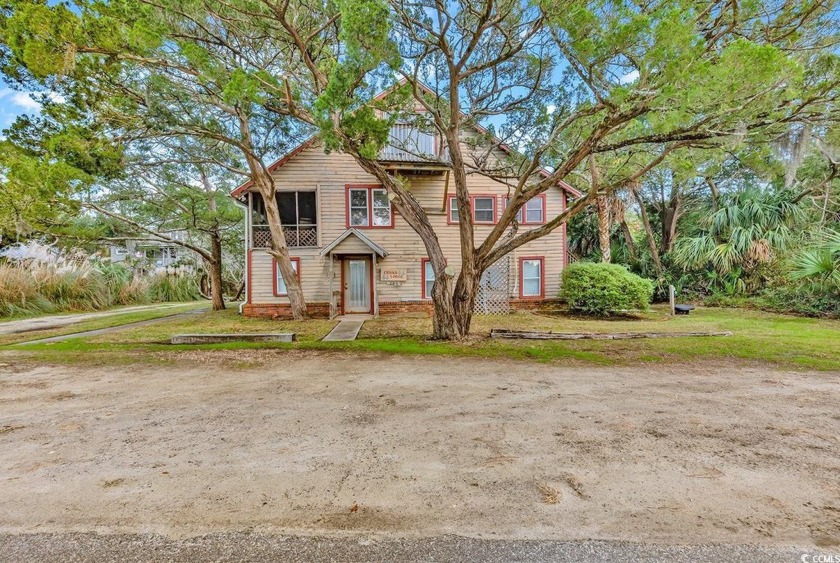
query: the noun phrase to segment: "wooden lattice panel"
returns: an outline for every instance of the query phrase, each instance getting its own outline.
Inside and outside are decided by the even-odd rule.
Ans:
[[[317,247],[317,227],[313,226],[303,227],[291,228],[285,230],[287,242],[288,246],[307,247]]]
[[[288,247],[318,247],[317,230],[317,226],[284,226],[283,230],[286,243]],[[252,244],[254,248],[271,248],[271,234],[268,226],[253,226],[253,233]]]
[[[268,227],[258,227],[253,227],[252,244],[253,248],[269,248],[271,245],[271,235]]]
[[[496,262],[487,269],[482,276],[479,286],[474,307],[474,313],[495,315],[502,314],[508,314],[510,310],[511,278],[512,272],[510,265],[510,257],[505,257]]]

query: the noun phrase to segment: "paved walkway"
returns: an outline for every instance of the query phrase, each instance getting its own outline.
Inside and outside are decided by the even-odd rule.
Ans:
[[[11,346],[51,343],[65,341],[70,339],[91,337],[132,328],[136,328],[157,323],[166,320],[171,320],[197,314],[204,313],[209,309],[203,308],[180,313],[174,312],[171,314],[151,319],[92,330],[67,334],[15,343]]]
[[[347,315],[342,318],[337,326],[326,336],[322,340],[327,342],[344,341],[351,341],[355,340],[365,321],[371,317],[364,315],[355,316],[351,315]]]
[[[51,336],[48,338],[39,338],[35,340],[28,340],[25,342],[17,342],[9,346],[23,346],[27,344],[49,344],[53,342],[61,342],[75,338],[87,338],[91,336],[97,336],[131,328],[139,328],[143,326],[154,324],[163,321],[169,321],[202,313],[206,313],[209,309],[196,309],[180,313],[175,313],[141,321],[91,330],[87,330],[80,332],[72,332],[69,334],[62,334],[58,336]]]
[[[183,307],[183,304],[162,304],[127,307],[105,311],[75,314],[46,316],[9,321],[0,323],[0,335],[16,334],[18,333],[53,329],[94,319],[135,312],[151,310],[163,310],[173,308]]]

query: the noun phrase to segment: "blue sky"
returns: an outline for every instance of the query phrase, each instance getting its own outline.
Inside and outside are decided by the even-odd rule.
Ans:
[[[11,125],[15,118],[19,115],[26,113],[32,114],[38,112],[40,107],[38,103],[30,97],[28,93],[15,90],[8,86],[0,77],[0,129],[4,129]]]

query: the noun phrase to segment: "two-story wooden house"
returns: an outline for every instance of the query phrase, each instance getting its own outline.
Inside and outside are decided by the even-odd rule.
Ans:
[[[347,154],[325,153],[317,137],[305,142],[270,166],[276,182],[278,203],[285,236],[311,315],[323,317],[345,314],[378,314],[419,310],[430,311],[433,275],[421,239],[392,206],[385,189]],[[459,215],[449,183],[447,162],[440,155],[440,143],[437,136],[400,123],[391,130],[392,143],[381,152],[381,161],[410,180],[411,193],[424,205],[451,266],[460,268]],[[476,312],[498,312],[537,304],[557,297],[561,273],[567,258],[565,227],[523,246],[491,267],[484,275],[476,304]],[[231,193],[248,208],[246,226],[246,301],[243,314],[255,316],[290,316],[289,303],[282,277],[273,257],[267,252],[270,236],[260,193],[247,182]],[[476,242],[482,241],[499,217],[512,187],[475,173],[468,177]],[[563,183],[528,202],[518,217],[519,230],[540,224],[564,211],[569,197],[581,195]]]

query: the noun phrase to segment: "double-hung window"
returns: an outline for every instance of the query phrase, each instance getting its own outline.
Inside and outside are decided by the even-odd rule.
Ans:
[[[496,196],[489,196],[477,195],[472,197],[473,217],[474,224],[494,224],[496,221]]]
[[[393,226],[393,214],[391,204],[386,189],[376,186],[347,186],[347,227],[374,228],[387,228]]]
[[[457,196],[450,196],[448,199],[448,223],[453,224],[458,223],[460,219],[457,201]]]
[[[542,298],[544,295],[544,257],[524,257],[520,259],[520,297],[525,298]]]
[[[521,224],[545,224],[545,195],[541,194],[526,202],[524,206],[518,210],[516,217],[516,221]],[[508,204],[508,198],[505,198],[505,208]]]
[[[285,281],[283,278],[280,268],[276,261],[274,261],[275,275],[275,281],[274,292],[275,296],[287,296],[287,289]],[[300,276],[300,270],[299,268],[300,258],[291,258],[291,264],[295,273],[299,279]]]
[[[423,299],[431,299],[432,295],[432,291],[435,279],[435,272],[429,259],[422,259],[422,283]]]

